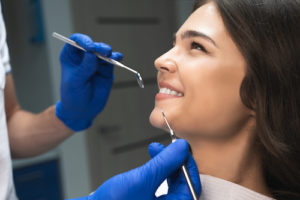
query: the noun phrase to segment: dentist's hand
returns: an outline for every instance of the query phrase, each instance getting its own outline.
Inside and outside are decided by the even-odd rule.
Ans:
[[[167,178],[168,188],[168,194],[164,195],[163,195],[158,199],[161,200],[191,200],[193,199],[185,178],[181,168],[178,171]],[[201,191],[202,190],[201,185],[198,169],[194,159],[193,158],[192,156],[188,151],[187,160],[185,163],[187,169],[194,186],[195,192],[196,192],[198,197],[200,197]],[[152,158],[153,158],[159,153],[164,150],[165,147],[161,144],[157,143],[155,143],[150,146],[149,147],[149,153]],[[177,155],[175,152],[172,156]]]
[[[56,105],[56,114],[59,119],[64,122],[64,124],[74,131],[79,131],[88,128],[92,123],[94,119],[103,109],[107,101],[113,81],[113,65],[97,58],[92,52],[97,52],[102,55],[118,61],[122,59],[122,54],[117,52],[113,52],[110,46],[106,44],[93,42],[88,36],[81,34],[74,34],[69,38],[77,42],[82,47],[87,50],[87,53],[70,45],[66,44],[61,52],[60,59],[62,70],[61,87],[60,91],[61,95],[61,100]]]
[[[190,195],[188,187],[180,169],[185,162],[189,172],[197,194],[200,194],[201,189],[198,171],[194,161],[189,152],[188,145],[185,140],[180,139],[165,148],[161,145],[157,143],[151,144],[149,147],[149,152],[153,158],[144,165],[140,167],[119,175],[115,176],[107,181],[101,186],[90,196],[74,199],[75,200],[148,200],[192,200],[192,196]],[[162,182],[169,177],[171,178],[168,180],[169,190],[168,194],[158,197],[155,196],[155,192]]]

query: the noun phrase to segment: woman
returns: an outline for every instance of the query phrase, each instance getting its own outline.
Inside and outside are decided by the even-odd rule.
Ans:
[[[151,124],[162,129],[167,129],[161,113],[163,109],[171,126],[178,136],[188,141],[199,171],[202,187],[201,200],[260,199],[265,200],[272,199],[287,200],[300,199],[300,132],[300,4],[299,0],[197,0],[193,12],[176,34],[173,48],[154,62],[158,72],[159,93],[155,97],[155,106],[150,117]],[[157,199],[191,199],[183,177],[178,172],[179,168],[188,157],[187,165],[197,192],[200,193],[199,176],[192,158],[187,154],[187,145],[183,139],[165,149],[157,144],[150,145],[150,153],[153,159],[144,166],[112,178],[103,184],[89,199],[155,199],[154,192],[163,179],[169,176],[169,192],[163,186],[158,190],[168,194]]]
[[[156,96],[155,107],[150,117],[151,124],[160,128],[166,128],[160,110],[164,109],[171,126],[179,137],[186,139],[190,145],[200,174],[205,174],[200,177],[203,188],[201,199],[300,199],[300,146],[300,0],[241,0],[237,1],[225,0],[213,0],[209,1],[199,0],[195,4],[194,11],[176,34],[173,48],[155,61],[155,65],[158,70],[158,82],[160,91]]]

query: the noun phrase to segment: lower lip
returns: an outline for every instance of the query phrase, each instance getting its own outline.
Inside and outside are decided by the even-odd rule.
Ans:
[[[169,95],[170,94],[157,93],[155,97],[155,100],[159,101],[160,100],[170,99],[175,98],[181,98],[179,96]]]

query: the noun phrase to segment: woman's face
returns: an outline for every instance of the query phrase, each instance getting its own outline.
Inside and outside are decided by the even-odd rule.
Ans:
[[[239,93],[241,83],[245,74],[246,64],[244,59],[228,33],[224,25],[218,10],[214,3],[207,3],[195,11],[185,22],[175,35],[173,48],[156,60],[155,65],[158,71],[157,78],[159,88],[159,92],[155,98],[155,106],[150,116],[150,121],[153,126],[166,129],[166,126],[162,117],[161,109],[164,111],[171,126],[179,137],[187,139],[191,139],[195,137],[207,137],[211,138],[229,136],[238,132],[248,120],[251,113],[242,103]]]

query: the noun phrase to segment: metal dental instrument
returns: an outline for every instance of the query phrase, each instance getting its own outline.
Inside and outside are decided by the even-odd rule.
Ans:
[[[93,53],[99,58],[114,65],[118,66],[132,72],[136,74],[136,79],[140,88],[144,88],[144,84],[141,76],[140,73],[132,69],[117,61],[103,56],[96,52]],[[53,31],[52,36],[60,40],[86,52],[86,50],[82,47],[79,45],[74,41],[62,35],[55,32],[54,33]]]
[[[190,191],[193,198],[193,200],[198,200],[195,190],[193,185],[189,174],[187,170],[185,165],[184,164],[181,168],[184,174],[184,176],[188,185]],[[163,117],[169,129],[169,132],[171,137],[172,143],[175,142],[177,138],[174,132],[170,126],[163,111],[161,110]]]

